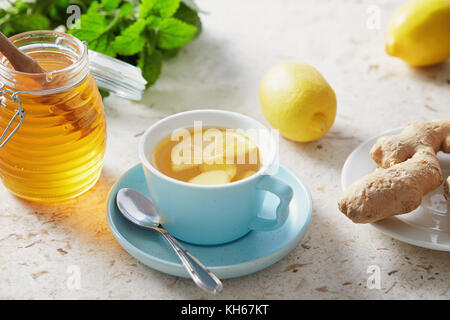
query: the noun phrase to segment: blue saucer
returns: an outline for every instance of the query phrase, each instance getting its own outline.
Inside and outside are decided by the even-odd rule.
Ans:
[[[282,227],[273,231],[252,231],[245,236],[233,242],[222,245],[208,246],[195,245],[182,242],[183,246],[188,250],[221,279],[230,278],[246,275],[263,269],[278,261],[295,248],[304,235],[310,222],[312,207],[311,197],[307,188],[294,172],[281,165],[275,177],[289,184],[294,189],[294,196],[290,206],[290,213],[288,219]],[[169,274],[182,277],[189,277],[182,264],[165,239],[157,232],[144,229],[134,225],[123,217],[117,208],[115,199],[119,188],[133,188],[148,196],[148,190],[141,164],[135,166],[125,173],[114,186],[110,192],[107,204],[107,216],[109,226],[114,236],[125,250],[142,263],[156,270]],[[262,216],[272,216],[279,201],[274,195],[268,193],[264,202]]]

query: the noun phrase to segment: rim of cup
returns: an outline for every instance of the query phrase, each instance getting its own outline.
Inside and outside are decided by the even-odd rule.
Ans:
[[[263,159],[261,168],[254,174],[244,179],[223,184],[211,185],[203,185],[186,182],[167,176],[154,167],[145,151],[146,142],[150,138],[153,131],[164,123],[187,116],[187,115],[198,114],[200,118],[197,120],[202,120],[200,114],[216,114],[224,116],[224,115],[238,117],[247,121],[255,123],[255,128],[264,128],[265,130],[269,130],[268,128],[258,121],[248,116],[235,112],[223,110],[209,109],[197,109],[178,113],[168,116],[156,122],[147,129],[139,141],[139,157],[142,164],[154,174],[164,179],[176,184],[193,188],[205,189],[222,188],[232,187],[241,184],[248,182],[257,178],[266,172],[267,172],[274,162],[278,151],[278,143],[272,143],[273,152],[268,159]],[[260,144],[258,140],[257,144],[259,150],[260,148]],[[190,128],[194,126],[187,126],[183,128]],[[171,129],[174,130],[179,129],[176,127]],[[224,128],[227,129],[236,129],[234,128]],[[154,148],[150,151],[153,152]],[[162,140],[160,139],[158,143]]]

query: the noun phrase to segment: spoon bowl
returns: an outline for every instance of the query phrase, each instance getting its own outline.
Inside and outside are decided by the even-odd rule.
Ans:
[[[136,224],[142,227],[151,229],[160,225],[160,219],[157,212],[155,207],[151,201],[146,197],[140,193],[132,189],[124,188],[119,190],[118,194],[116,199],[117,205],[120,211],[127,219]]]

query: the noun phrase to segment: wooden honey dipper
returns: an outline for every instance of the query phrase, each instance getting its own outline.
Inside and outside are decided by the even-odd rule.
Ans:
[[[38,73],[47,74],[47,71],[41,68],[37,61],[17,48],[4,34],[0,32],[0,52],[5,56],[16,71],[28,73]],[[71,107],[67,107],[63,104],[56,104],[53,112],[63,117],[68,123],[72,123],[76,126],[79,126],[84,123],[80,120],[88,121],[85,119],[91,119],[97,117],[97,112],[94,108],[86,116],[84,108],[78,108],[72,109]],[[26,83],[30,91],[31,90],[37,90],[42,88],[42,84],[39,78],[35,79],[21,78],[22,84]],[[88,134],[85,131],[91,128],[81,129],[82,135]],[[58,81],[53,78],[51,82],[55,83]]]
[[[45,73],[45,72],[36,61],[31,57],[24,53],[20,50],[0,31],[0,51],[8,60],[11,64],[15,70],[22,72],[29,73]]]

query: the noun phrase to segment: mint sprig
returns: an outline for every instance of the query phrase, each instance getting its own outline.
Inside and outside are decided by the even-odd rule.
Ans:
[[[113,0],[102,0],[100,4],[95,1],[91,3],[88,10],[81,16],[80,29],[71,28],[69,32],[81,39],[87,41],[89,48],[114,57],[126,57],[140,67],[149,86],[155,83],[161,72],[163,58],[176,55],[179,48],[186,45],[198,35],[200,21],[192,17],[198,17],[198,13],[192,9],[192,0],[189,1],[190,7],[181,0],[141,0],[137,6],[130,8],[130,2]]]
[[[201,32],[200,10],[192,0],[51,0],[16,0],[6,9],[0,9],[0,27],[7,36],[22,32],[39,29],[53,29],[61,25],[65,25],[68,17],[66,10],[69,5],[79,5],[82,12],[79,23],[75,23],[67,32],[88,43],[90,49],[115,57],[137,66],[141,69],[148,86],[154,85],[161,72],[163,59],[174,57],[178,53],[180,48],[191,42]]]

